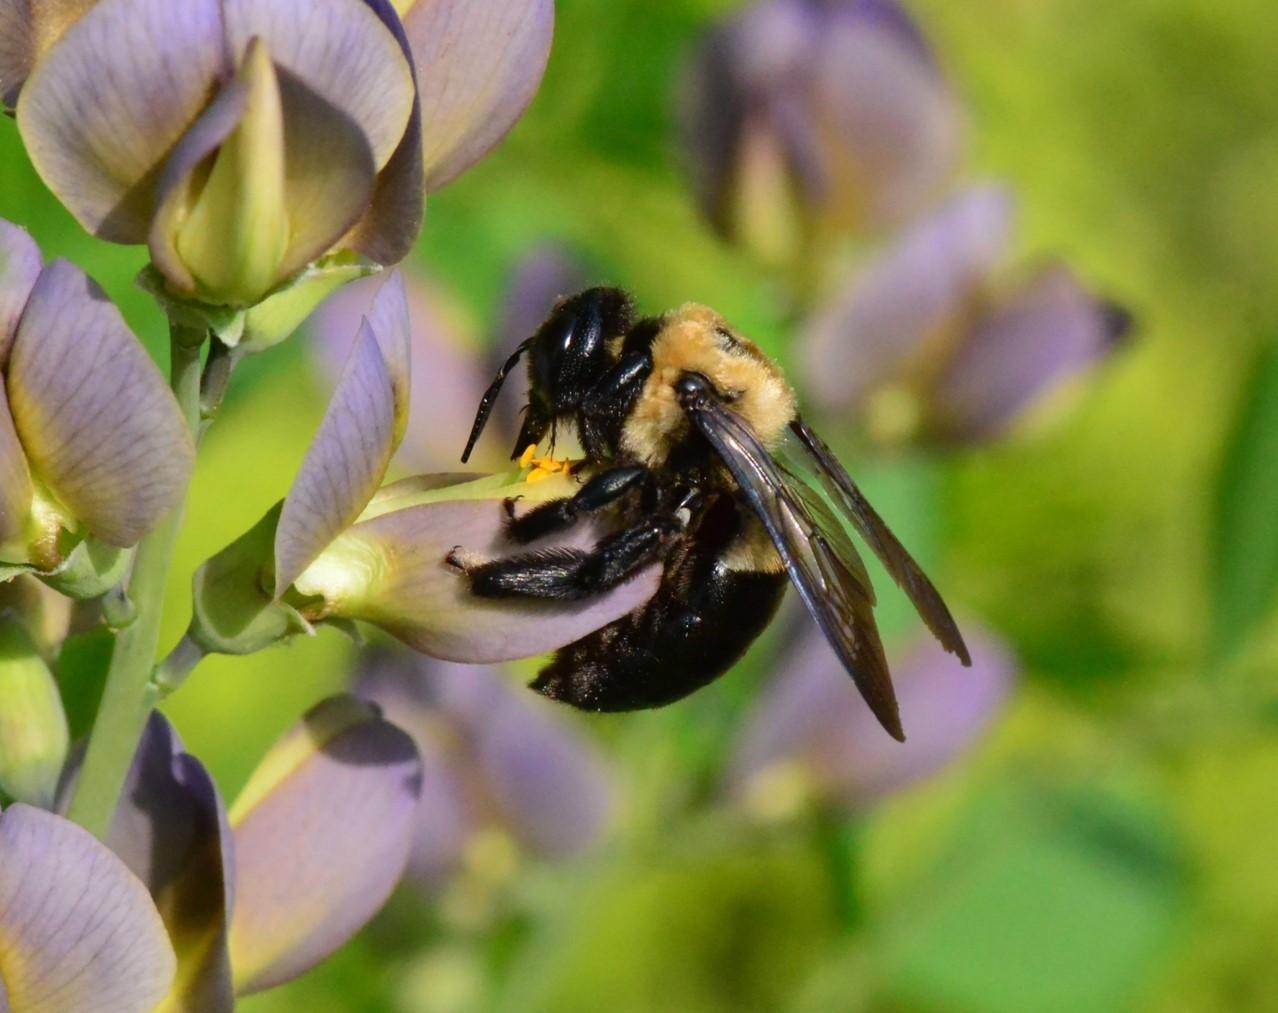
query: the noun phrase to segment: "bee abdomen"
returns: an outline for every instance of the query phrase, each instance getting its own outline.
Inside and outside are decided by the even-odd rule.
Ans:
[[[590,711],[625,711],[659,707],[681,699],[714,680],[734,664],[769,623],[781,599],[786,583],[785,574],[735,571],[719,565],[710,579],[690,586],[669,573],[657,594],[646,606],[561,649],[530,687],[550,698]]]

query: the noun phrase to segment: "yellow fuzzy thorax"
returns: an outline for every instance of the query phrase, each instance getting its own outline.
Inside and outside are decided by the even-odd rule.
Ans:
[[[622,433],[622,450],[645,464],[657,465],[665,461],[672,447],[687,436],[689,424],[673,388],[682,374],[690,371],[704,374],[718,390],[734,398],[730,405],[769,449],[777,443],[796,414],[796,396],[777,365],[767,358],[753,343],[737,334],[716,311],[698,304],[688,304],[669,314],[650,348],[654,367]]]

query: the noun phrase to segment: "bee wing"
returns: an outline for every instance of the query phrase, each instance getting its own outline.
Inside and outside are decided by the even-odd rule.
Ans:
[[[766,529],[784,565],[790,579],[877,719],[895,739],[904,740],[896,698],[873,612],[874,596],[865,567],[834,512],[817,495],[776,462],[741,418],[721,405],[710,403],[686,407],[692,422],[714,447]]]
[[[935,587],[867,500],[821,438],[800,417],[790,427],[807,455],[820,481],[848,521],[880,560],[891,577],[902,588],[929,629],[946,650],[958,657],[965,666],[971,666],[970,655],[953,617]]]

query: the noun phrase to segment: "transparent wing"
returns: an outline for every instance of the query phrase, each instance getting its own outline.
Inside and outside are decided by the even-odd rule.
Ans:
[[[802,419],[798,418],[790,426],[809,465],[848,521],[880,560],[891,577],[904,591],[929,629],[946,650],[958,657],[965,666],[971,666],[970,655],[954,620],[938,591],[867,500],[823,441]],[[793,474],[793,467],[783,458],[780,464]]]
[[[717,451],[770,536],[797,591],[878,720],[895,739],[904,740],[896,698],[873,612],[874,596],[865,567],[834,512],[815,492],[776,462],[745,423],[731,410],[713,402],[685,408],[695,425]]]

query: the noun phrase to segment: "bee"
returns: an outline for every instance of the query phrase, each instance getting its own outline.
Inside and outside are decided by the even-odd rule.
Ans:
[[[576,493],[518,513],[508,500],[508,538],[519,546],[567,529],[585,515],[604,513],[616,524],[590,549],[538,549],[480,562],[454,552],[449,558],[480,597],[574,600],[604,593],[655,562],[663,566],[659,589],[644,606],[559,650],[531,686],[549,697],[589,711],[621,711],[662,706],[691,694],[730,669],[774,617],[787,583],[792,583],[879,722],[895,739],[904,739],[896,698],[873,612],[875,597],[866,568],[846,529],[851,526],[874,552],[943,646],[968,666],[971,659],[951,613],[932,584],[798,411],[796,394],[777,365],[713,309],[692,303],[664,315],[636,320],[632,300],[620,289],[601,286],[561,301],[534,335],[518,346],[498,372],[480,404],[462,460],[467,461],[488,420],[505,378],[526,354],[529,380],[528,404],[512,458],[565,424],[574,426],[585,455],[575,472],[582,483]]]

